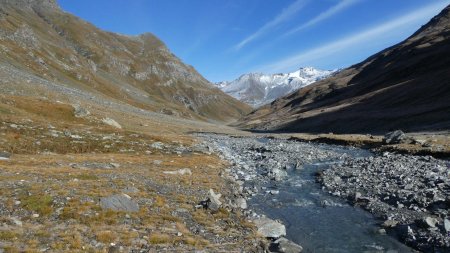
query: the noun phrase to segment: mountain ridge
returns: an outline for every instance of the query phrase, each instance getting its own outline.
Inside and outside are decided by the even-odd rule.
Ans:
[[[236,125],[243,128],[261,131],[303,132],[363,133],[372,132],[383,132],[399,128],[409,131],[420,131],[450,129],[450,119],[444,115],[450,115],[450,103],[448,99],[450,95],[450,6],[447,6],[443,11],[412,35],[403,41],[369,57],[364,61],[341,71],[335,75],[274,101],[269,105],[260,108],[244,118]]]
[[[223,93],[203,77],[191,66],[185,64],[168,49],[164,43],[151,33],[146,33],[136,36],[123,35],[101,30],[89,23],[61,10],[53,0],[0,0],[4,4],[0,8],[0,56],[0,65],[5,65],[3,69],[12,68],[57,84],[86,92],[145,110],[190,119],[209,121],[228,122],[233,121],[250,111],[250,107]],[[32,84],[27,84],[28,80],[22,80],[18,77],[14,80],[1,80],[0,84],[4,89],[31,95],[36,93]],[[49,93],[48,89],[43,88],[41,94]],[[1,76],[11,76],[5,70]],[[51,94],[55,96],[65,96],[62,94]]]
[[[260,73],[252,73],[244,74],[235,80],[216,83],[216,84],[221,90],[235,98],[250,105],[255,108],[271,102],[279,97],[283,96],[324,78],[336,72],[336,70],[322,70],[311,67],[303,67],[296,71],[289,73],[266,74]]]

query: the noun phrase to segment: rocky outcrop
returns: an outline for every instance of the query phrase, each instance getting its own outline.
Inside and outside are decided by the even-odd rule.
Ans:
[[[178,117],[198,120],[227,122],[235,120],[250,111],[250,107],[222,92],[203,77],[192,67],[183,63],[180,59],[173,55],[163,42],[149,32],[138,36],[127,36],[103,31],[80,19],[60,10],[55,0],[0,0],[0,77],[1,93],[37,96],[36,87],[39,83],[39,91],[47,96],[50,92],[55,99],[65,100],[69,97],[81,104],[86,101],[99,103],[104,101],[109,106],[114,103],[126,104],[140,111],[151,111]]]

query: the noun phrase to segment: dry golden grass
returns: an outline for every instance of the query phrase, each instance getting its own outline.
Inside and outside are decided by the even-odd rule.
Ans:
[[[210,242],[201,236],[192,234],[185,224],[196,222],[205,229],[227,237],[230,230],[226,222],[220,225],[225,231],[216,231],[217,223],[230,218],[228,212],[220,212],[214,215],[202,210],[194,210],[194,206],[206,197],[207,191],[211,188],[218,192],[225,192],[227,187],[219,173],[226,164],[216,156],[192,153],[179,154],[156,150],[146,153],[148,144],[159,141],[167,145],[192,145],[195,141],[192,137],[183,134],[188,128],[175,129],[171,125],[169,134],[159,135],[165,128],[147,120],[131,118],[127,122],[124,129],[118,130],[90,121],[74,118],[72,108],[66,105],[30,98],[21,102],[15,102],[21,98],[0,96],[0,151],[9,151],[14,154],[9,161],[0,161],[0,185],[2,185],[2,199],[4,205],[12,215],[25,215],[22,221],[27,233],[20,232],[0,234],[12,245],[4,251],[19,252],[38,250],[45,244],[54,252],[105,252],[109,242],[116,242],[131,248],[137,248],[136,240],[145,237],[148,243],[184,249],[201,249],[209,246]],[[129,214],[100,209],[99,198],[120,193],[128,186],[136,187],[140,192],[126,193],[136,200],[146,200],[138,212]],[[86,136],[86,143],[75,143],[65,137],[59,138],[50,137],[47,133],[53,128],[61,132],[67,130],[75,134]],[[99,135],[120,135],[121,144],[106,149],[103,142],[88,138]],[[120,167],[112,169],[100,169],[72,166],[72,164],[82,165],[91,162],[107,164],[116,162]],[[188,176],[166,175],[162,171],[171,171],[188,167],[194,175]],[[186,218],[175,216],[174,211],[181,208],[187,210],[194,217],[187,222]],[[93,239],[105,244],[103,248],[93,247],[89,243]],[[37,219],[29,217],[35,212],[41,216]],[[40,110],[56,111],[54,116]],[[120,149],[133,149],[133,152],[120,152]],[[26,127],[11,128],[11,123]],[[8,218],[0,216],[0,221],[9,222]],[[155,160],[163,161],[161,165],[154,165]],[[142,126],[136,121],[147,124],[152,127]],[[176,231],[182,232],[183,236],[176,236]],[[165,188],[167,193],[161,194],[161,188]],[[126,126],[134,124],[132,130]],[[14,203],[21,200],[19,206]],[[39,140],[41,145],[34,145]],[[198,193],[204,192],[205,196]]]
[[[157,233],[153,233],[149,236],[149,240],[148,240],[150,244],[168,244],[173,242],[173,237],[167,234]]]
[[[112,231],[100,231],[96,233],[96,237],[98,241],[105,243],[110,243],[115,241],[117,237],[117,235]]]

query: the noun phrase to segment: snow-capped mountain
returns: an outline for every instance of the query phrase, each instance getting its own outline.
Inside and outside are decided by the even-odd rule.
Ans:
[[[215,84],[223,91],[237,99],[242,101],[254,107],[258,107],[265,104],[269,103],[278,98],[327,77],[336,71],[334,70],[321,70],[310,67],[305,67],[291,73],[285,74],[279,74],[267,75],[260,73],[255,73],[245,74],[233,81],[229,82],[220,82]]]

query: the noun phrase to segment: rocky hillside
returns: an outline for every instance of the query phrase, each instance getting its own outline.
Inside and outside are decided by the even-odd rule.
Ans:
[[[0,0],[0,91],[5,94],[39,96],[45,98],[99,101],[104,104],[115,103],[130,105],[136,108],[186,118],[213,121],[231,121],[249,112],[250,108],[246,105],[225,94],[202,77],[193,67],[186,65],[170,52],[163,42],[150,33],[137,36],[126,36],[103,31],[88,23],[61,10],[54,0]]]
[[[261,130],[348,133],[363,132],[382,132],[392,129],[400,128],[409,131],[450,129],[450,5],[438,15],[409,38],[398,44],[372,56],[363,62],[346,69],[331,77],[299,90],[253,112],[242,120],[239,127]]]
[[[282,73],[270,75],[259,73],[254,73],[246,74],[231,82],[221,82],[216,84],[220,89],[233,97],[254,107],[258,107],[269,103],[276,99],[317,81],[325,78],[332,74],[334,71],[319,70],[311,67],[305,67],[291,73],[284,74]]]

